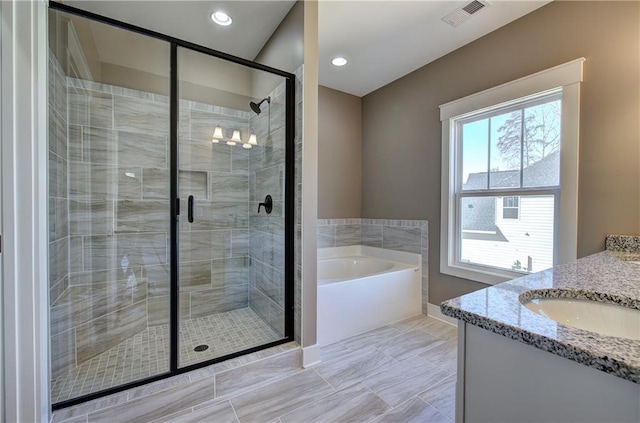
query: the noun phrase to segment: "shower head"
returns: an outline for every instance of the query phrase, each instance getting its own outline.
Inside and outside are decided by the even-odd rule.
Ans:
[[[260,107],[266,100],[270,105],[271,98],[269,97],[265,97],[267,98],[262,99],[259,103],[251,102],[249,104],[252,110],[258,115],[261,113],[261,109]]]

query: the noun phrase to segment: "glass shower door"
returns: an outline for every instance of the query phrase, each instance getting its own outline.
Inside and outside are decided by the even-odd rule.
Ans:
[[[179,341],[179,368],[243,351],[283,339],[285,335],[285,229],[284,206],[285,176],[285,78],[191,50],[178,47],[179,132],[178,137],[177,193],[180,200],[178,221]]]
[[[170,43],[64,12],[49,10],[49,242],[51,394],[52,403],[61,403],[169,372],[169,315],[170,199],[168,193],[169,179],[169,86]]]
[[[293,338],[293,288],[294,178],[293,95],[294,75],[115,21],[107,21],[65,5],[51,3],[49,11],[49,167],[49,259],[51,399],[56,409],[175,375],[185,370],[282,343]]]

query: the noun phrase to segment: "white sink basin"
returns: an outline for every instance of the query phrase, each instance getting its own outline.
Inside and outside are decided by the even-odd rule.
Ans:
[[[609,336],[640,340],[640,310],[594,301],[566,298],[546,298],[544,299],[534,299],[524,303],[525,307],[538,314],[563,324]]]

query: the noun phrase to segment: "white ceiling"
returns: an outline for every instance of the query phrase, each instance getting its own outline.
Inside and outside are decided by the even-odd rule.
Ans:
[[[477,13],[456,29],[441,21],[442,17],[471,1],[443,0],[436,1],[428,0],[319,0],[319,81],[321,85],[358,96],[363,96],[550,2],[552,0],[491,0],[489,6]],[[166,34],[246,59],[253,60],[293,5],[294,0],[279,0],[173,1],[65,0],[66,4]],[[229,28],[213,24],[208,16],[215,10],[224,10],[235,20]],[[346,56],[350,62],[339,69],[330,64],[331,57]]]
[[[65,0],[65,4],[168,35],[249,60],[253,60],[294,4],[295,0],[275,0],[235,1],[231,0],[215,1],[190,0],[176,1],[153,0],[149,1],[133,0],[126,1],[108,0]],[[219,10],[224,11],[232,17],[234,24],[225,27],[214,24],[210,18],[211,12]]]
[[[319,80],[321,85],[358,96],[363,96],[441,57],[550,2],[550,0],[534,1],[508,1],[492,0],[490,6],[476,13],[466,22],[455,28],[443,22],[441,18],[470,1],[427,1],[401,1],[395,0],[375,1],[351,1],[319,0]],[[350,63],[339,69],[329,63],[334,56],[346,56]]]

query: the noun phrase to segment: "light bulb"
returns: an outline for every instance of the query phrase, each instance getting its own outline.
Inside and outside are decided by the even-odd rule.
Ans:
[[[223,26],[227,26],[231,25],[232,21],[232,19],[229,15],[224,12],[220,11],[217,11],[211,14],[211,16],[212,21],[213,21],[219,25]]]
[[[331,62],[333,65],[338,67],[345,66],[347,63],[348,62],[346,58],[342,57],[334,57]]]

